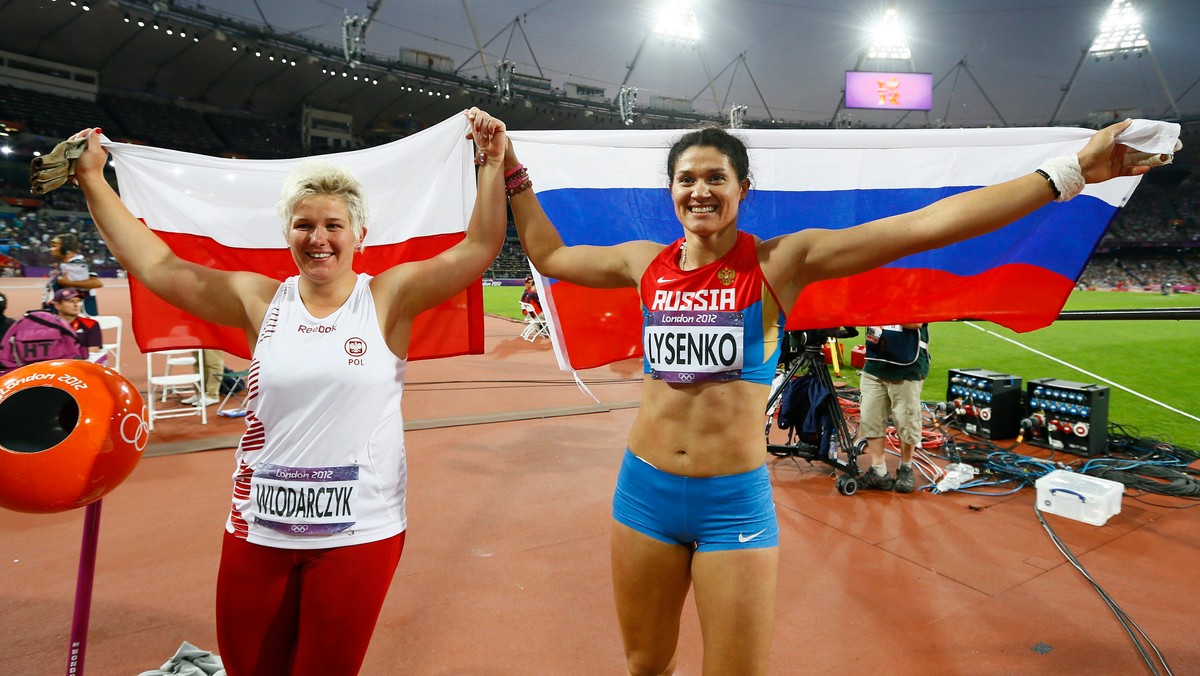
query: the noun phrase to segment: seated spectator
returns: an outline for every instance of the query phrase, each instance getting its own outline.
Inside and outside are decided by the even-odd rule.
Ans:
[[[3,336],[11,326],[15,323],[16,319],[6,316],[7,302],[6,296],[2,293],[0,293],[0,336]]]
[[[521,302],[531,304],[535,310],[535,316],[542,314],[542,309],[540,305],[540,300],[534,284],[534,280],[531,274],[525,277],[525,286],[521,298]],[[528,315],[528,312],[523,309],[523,314]]]
[[[80,290],[73,288],[63,288],[56,292],[51,302],[54,310],[58,315],[62,319],[75,330],[77,339],[92,353],[97,353],[102,349],[103,343],[102,332],[97,321],[81,314],[84,300]]]

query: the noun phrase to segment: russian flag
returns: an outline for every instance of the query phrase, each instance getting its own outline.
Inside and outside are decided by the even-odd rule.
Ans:
[[[765,239],[807,228],[841,228],[917,209],[946,196],[1031,173],[1046,158],[1080,151],[1094,131],[1074,128],[1008,128],[957,130],[737,130],[750,149],[752,190],[739,209],[739,227]],[[976,318],[989,320],[1018,331],[1039,329],[1054,321],[1111,219],[1130,197],[1141,178],[1120,178],[1091,186],[1070,202],[1054,203],[998,231],[954,245],[908,257],[867,273],[809,285],[788,314],[788,330]],[[567,245],[608,245],[631,240],[651,240],[666,244],[683,236],[669,194],[665,163],[668,146],[687,130],[509,132],[520,160],[528,167],[541,203]],[[548,315],[561,368],[586,369],[640,355],[641,308],[635,289],[593,290],[538,275],[539,293]]]
[[[357,255],[356,270],[376,274],[401,262],[430,258],[461,240],[475,200],[475,179],[465,117],[457,116],[405,139],[373,148],[309,158],[278,160],[251,160],[218,158],[144,146],[104,142],[113,157],[122,201],[182,258],[217,269],[253,271],[281,280],[296,273],[296,266],[288,250],[276,204],[285,177],[303,162],[320,161],[348,167],[366,188],[368,213],[365,253]],[[135,279],[131,279],[132,327],[141,351],[202,347],[219,349],[243,357],[250,357],[246,336],[239,330],[207,323],[158,299]],[[483,352],[482,284],[478,282],[445,303],[416,317],[408,358],[419,359]]]

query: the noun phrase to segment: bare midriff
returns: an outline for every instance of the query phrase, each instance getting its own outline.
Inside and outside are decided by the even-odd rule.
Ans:
[[[664,472],[688,477],[708,477],[744,473],[760,466],[765,462],[766,446],[763,430],[769,386],[745,381],[713,382],[683,385],[667,383],[645,376],[640,410],[629,435],[628,446],[633,453]]]

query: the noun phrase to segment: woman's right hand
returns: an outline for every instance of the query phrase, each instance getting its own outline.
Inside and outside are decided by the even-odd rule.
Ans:
[[[507,143],[506,126],[501,120],[476,107],[474,107],[465,112],[471,128],[466,137],[475,141],[477,149],[489,163],[498,164],[503,161]]]

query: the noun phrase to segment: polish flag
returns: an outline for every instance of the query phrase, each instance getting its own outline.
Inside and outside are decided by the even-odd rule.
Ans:
[[[476,193],[471,141],[465,138],[468,126],[464,116],[459,115],[397,142],[371,148],[299,159],[257,160],[219,158],[145,146],[103,141],[113,158],[122,201],[182,258],[214,269],[254,271],[282,281],[296,272],[276,206],[285,177],[303,163],[318,161],[350,168],[366,189],[368,214],[365,252],[356,256],[356,271],[377,274],[397,264],[431,257],[462,240]],[[250,357],[246,336],[240,330],[208,323],[163,302],[131,277],[132,327],[139,346],[144,352],[181,348],[213,348],[246,358]],[[482,284],[478,281],[448,301],[416,317],[408,358],[421,359],[483,352]]]
[[[808,228],[837,229],[917,209],[950,195],[1029,174],[1045,159],[1079,151],[1093,131],[1073,128],[1008,128],[956,130],[737,130],[750,148],[752,190],[739,209],[739,227],[764,239]],[[1140,178],[1120,178],[1091,186],[1070,202],[1053,203],[996,232],[940,249],[910,256],[863,274],[809,285],[788,313],[787,329],[795,330],[974,318],[991,321],[1020,332],[1045,327],[1055,320],[1107,225],[1137,187]],[[568,245],[609,245],[632,240],[650,240],[666,244],[683,236],[670,196],[665,163],[669,145],[687,130],[621,131],[510,131],[510,136],[538,191],[540,202]],[[561,369],[583,369],[641,355],[641,307],[635,289],[597,290],[535,275]],[[1123,142],[1148,152],[1172,152],[1179,125],[1139,120],[1122,134]]]

